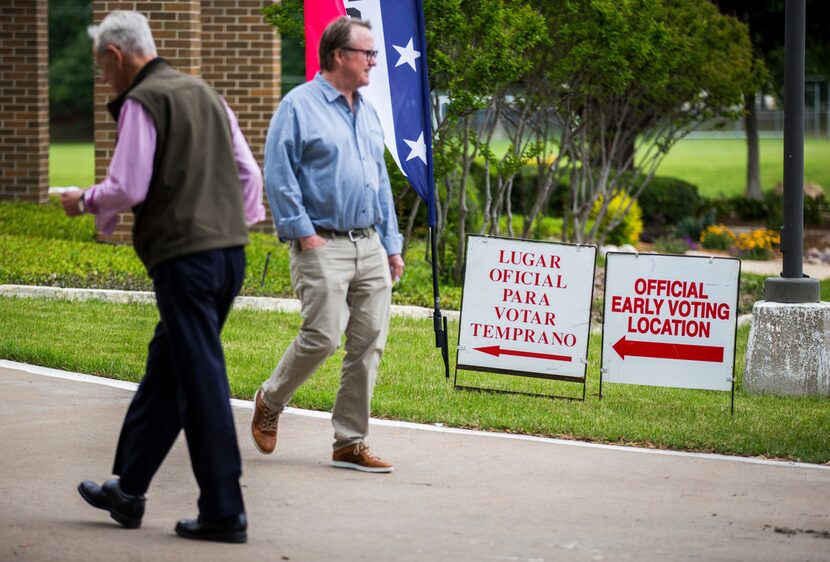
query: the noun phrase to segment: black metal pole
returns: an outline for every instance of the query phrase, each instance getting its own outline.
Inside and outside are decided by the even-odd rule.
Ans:
[[[806,0],[787,0],[785,18],[785,88],[784,111],[785,116],[784,131],[784,237],[782,241],[784,278],[801,278],[803,274],[803,177],[804,155],[804,85]]]
[[[819,302],[820,289],[818,280],[803,278],[803,192],[804,140],[804,87],[806,0],[785,0],[785,76],[784,109],[784,207],[781,249],[783,253],[783,265],[782,278],[768,278],[765,284],[765,297],[767,301],[791,303]]]
[[[435,347],[441,349],[443,359],[445,367],[445,378],[449,379],[449,366],[447,325],[446,318],[443,318],[440,308],[439,286],[438,281],[439,277],[438,273],[437,256],[437,235],[433,226],[429,228],[431,247],[431,255],[433,279],[434,310],[433,315],[433,319],[435,335]]]
[[[271,251],[270,250],[267,254],[263,271],[261,279],[260,287],[264,287],[265,280],[271,255]]]

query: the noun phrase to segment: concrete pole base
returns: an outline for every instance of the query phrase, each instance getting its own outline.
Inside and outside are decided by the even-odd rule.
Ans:
[[[753,306],[753,315],[746,355],[746,366],[743,379],[743,388],[751,394],[770,394],[784,396],[830,396],[830,303],[826,302],[794,304],[760,301]]]
[[[767,278],[765,281],[765,300],[770,302],[787,303],[816,303],[820,302],[820,282],[816,279],[808,278]]]

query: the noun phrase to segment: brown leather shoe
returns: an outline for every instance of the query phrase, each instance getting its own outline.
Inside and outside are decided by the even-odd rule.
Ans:
[[[334,451],[332,458],[332,466],[336,467],[353,469],[366,472],[379,473],[389,473],[393,471],[393,465],[382,460],[378,457],[371,454],[368,447],[365,443],[361,442],[356,444],[347,446]]]
[[[251,424],[251,434],[255,446],[262,454],[270,454],[275,450],[277,438],[277,430],[278,420],[280,412],[270,409],[263,401],[261,387],[256,394],[254,402],[254,412]]]

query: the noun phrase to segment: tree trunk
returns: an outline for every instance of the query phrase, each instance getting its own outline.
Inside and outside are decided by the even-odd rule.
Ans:
[[[757,116],[754,94],[744,94],[745,122],[748,155],[747,162],[747,181],[745,193],[747,198],[760,201],[763,197],[760,181],[760,169],[759,146]]]
[[[461,179],[459,183],[458,204],[458,236],[455,267],[453,273],[453,278],[456,283],[460,283],[463,275],[465,255],[466,233],[466,218],[468,211],[466,201],[467,179],[469,174],[469,170],[474,156],[470,154],[469,143],[470,134],[471,116],[464,117],[464,129],[462,159],[462,172]]]

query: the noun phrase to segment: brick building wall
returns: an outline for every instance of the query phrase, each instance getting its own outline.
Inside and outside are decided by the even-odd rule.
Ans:
[[[23,200],[41,203],[48,201],[48,150],[49,146],[48,97],[48,33],[47,0],[0,1],[0,200]]]
[[[262,166],[267,128],[280,96],[280,45],[271,26],[264,22],[261,9],[270,2],[259,0],[202,0],[201,5],[201,34],[202,77],[222,94],[238,117],[240,126],[258,162]],[[254,229],[273,233],[273,224],[269,211],[267,219]]]
[[[271,2],[259,0],[197,0],[139,1],[93,0],[93,21],[97,24],[112,10],[118,9],[139,11],[148,17],[159,55],[171,62],[174,68],[187,73],[200,76],[224,96],[234,111],[254,153],[261,165],[266,129],[279,98],[279,40],[262,18],[261,9]],[[113,97],[110,88],[103,84],[95,84],[95,157],[97,182],[104,177],[115,143],[116,127],[104,104]],[[132,213],[123,213],[115,233],[99,239],[115,242],[131,242]],[[270,219],[259,224],[258,230],[274,231]]]

